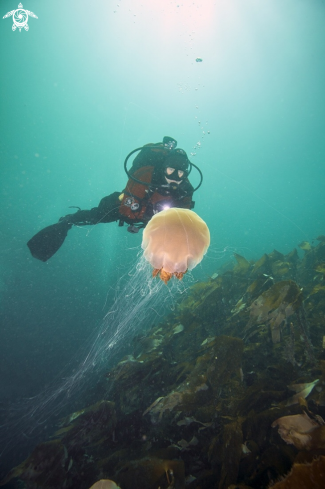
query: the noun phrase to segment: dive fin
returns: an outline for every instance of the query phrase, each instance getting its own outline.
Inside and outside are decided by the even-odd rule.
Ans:
[[[27,244],[33,257],[42,261],[45,262],[50,258],[56,253],[63,243],[72,224],[64,220],[56,224],[52,225],[45,228],[40,231],[29,240]]]

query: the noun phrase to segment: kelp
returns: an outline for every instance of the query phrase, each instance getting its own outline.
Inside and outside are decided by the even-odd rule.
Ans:
[[[237,262],[237,265],[235,265],[234,270],[235,272],[239,272],[246,273],[251,266],[251,264],[242,256],[236,253],[234,253],[234,256]]]
[[[309,383],[297,384],[292,384],[288,386],[290,390],[295,390],[296,394],[288,399],[286,403],[286,406],[291,406],[295,404],[298,404],[301,398],[305,399],[311,392],[315,386],[319,381],[319,378],[314,381]]]
[[[266,323],[270,329],[273,343],[278,343],[281,339],[281,328],[287,321],[289,317],[301,307],[302,301],[302,291],[294,281],[282,281],[275,284],[257,298],[250,307],[250,318],[245,330],[247,331],[253,327]]]
[[[197,410],[199,406],[209,403],[213,396],[222,385],[228,381],[231,376],[235,375],[239,376],[239,371],[243,349],[243,342],[238,339],[221,336],[209,342],[204,345],[205,349],[199,357],[197,357],[196,364],[191,372],[179,386],[164,397],[160,397],[153,402],[143,413],[144,417],[148,412],[155,423],[161,421],[164,415],[173,411],[181,412],[186,411],[187,415]]]
[[[114,403],[103,400],[85,409],[76,412],[61,420],[61,428],[53,435],[60,439],[64,445],[68,447],[77,446],[81,444],[84,446],[101,444],[106,442],[110,437],[116,425],[116,416]]]
[[[305,251],[310,251],[312,248],[311,244],[307,241],[302,241],[299,245],[298,243],[299,248],[300,248]]]
[[[61,420],[52,441],[39,445],[27,459],[9,473],[3,482],[19,477],[27,489],[45,489],[57,487],[86,489],[104,479],[115,482],[122,489],[165,489],[174,487],[191,489],[239,487],[266,489],[270,484],[296,467],[295,458],[304,465],[308,454],[325,455],[325,429],[320,420],[325,417],[325,365],[323,344],[325,298],[324,289],[325,240],[319,239],[319,245],[307,247],[301,259],[296,248],[285,256],[276,249],[253,262],[235,253],[233,262],[216,272],[205,282],[194,284],[180,299],[173,311],[145,333],[139,333],[130,343],[130,351],[104,374],[105,388],[101,400],[93,394],[93,403]],[[307,421],[313,429],[305,431],[298,425],[287,426],[287,418]],[[294,439],[296,444],[289,443],[278,434],[280,424],[287,440]],[[299,439],[308,440],[305,445],[299,443]]]
[[[272,484],[272,489],[324,489],[325,471],[325,456],[321,456],[321,457],[315,460],[308,464],[295,463],[292,468],[291,472],[286,476],[284,480],[280,481],[273,485]]]
[[[301,414],[285,416],[276,420],[272,424],[272,428],[278,427],[278,432],[281,437],[287,444],[291,444],[300,449],[320,448],[318,446],[314,447],[313,434],[315,430],[321,429],[321,427],[317,421],[313,420],[305,413]]]
[[[184,464],[182,461],[172,460],[164,460],[152,457],[128,462],[120,468],[117,474],[117,479],[122,488],[143,489],[155,489],[159,487],[162,489],[184,489],[185,485],[185,477]]]
[[[24,481],[28,484],[34,484],[40,487],[45,487],[51,489],[57,489],[58,487],[62,487],[66,478],[66,472],[65,468],[69,462],[69,458],[67,450],[59,440],[55,440],[39,444],[34,450],[29,457],[18,466],[12,469],[0,483],[0,486],[4,486],[14,478],[18,478]]]

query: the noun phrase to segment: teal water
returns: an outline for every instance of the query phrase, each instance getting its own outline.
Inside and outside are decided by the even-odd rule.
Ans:
[[[0,247],[1,338],[0,343],[0,396],[3,403],[34,395],[50,382],[83,344],[108,309],[114,295],[117,281],[134,263],[140,250],[141,235],[131,235],[115,223],[86,228],[74,228],[57,254],[45,264],[31,258],[26,243],[33,234],[68,213],[71,204],[87,209],[97,205],[102,197],[125,186],[126,178],[123,168],[124,157],[133,149],[149,142],[159,142],[164,135],[174,136],[204,173],[204,183],[195,195],[195,211],[208,223],[211,233],[211,248],[202,264],[193,273],[194,280],[207,278],[236,251],[251,260],[275,249],[286,254],[304,240],[311,240],[324,233],[325,81],[325,3],[320,0],[241,0],[167,1],[137,0],[48,2],[31,0],[23,6],[37,15],[39,19],[29,18],[29,31],[12,31],[12,18],[1,19],[7,12],[17,8],[16,1],[1,0],[0,41],[1,63],[0,92],[0,210],[1,214]]]

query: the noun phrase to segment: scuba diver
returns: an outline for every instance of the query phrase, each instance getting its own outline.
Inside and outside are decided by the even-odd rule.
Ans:
[[[178,141],[165,135],[162,142],[146,145],[131,152],[125,159],[124,168],[129,178],[125,189],[121,192],[115,192],[103,198],[97,207],[87,210],[82,210],[77,206],[78,211],[60,218],[59,222],[43,229],[30,239],[27,244],[33,257],[45,262],[55,254],[63,243],[69,230],[73,225],[80,226],[118,221],[120,226],[128,223],[128,232],[136,233],[147,224],[153,215],[169,207],[175,207],[193,209],[195,204],[192,199],[193,193],[201,186],[203,178],[201,171],[197,166],[189,161],[186,152],[181,149],[176,149]],[[188,179],[189,174],[193,167],[200,173],[200,184],[194,189]],[[129,171],[127,168],[127,163],[130,156],[139,151]]]

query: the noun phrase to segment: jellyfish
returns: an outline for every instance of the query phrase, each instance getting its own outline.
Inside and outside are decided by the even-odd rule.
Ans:
[[[193,269],[200,263],[210,244],[210,235],[209,230],[206,224],[195,212],[188,209],[178,208],[171,208],[154,215],[144,230],[142,244],[145,259],[154,267],[153,276],[159,276],[166,284],[173,275],[180,280],[187,271]]]
[[[120,489],[116,484],[114,481],[106,479],[101,479],[101,480],[92,485],[90,489]]]

